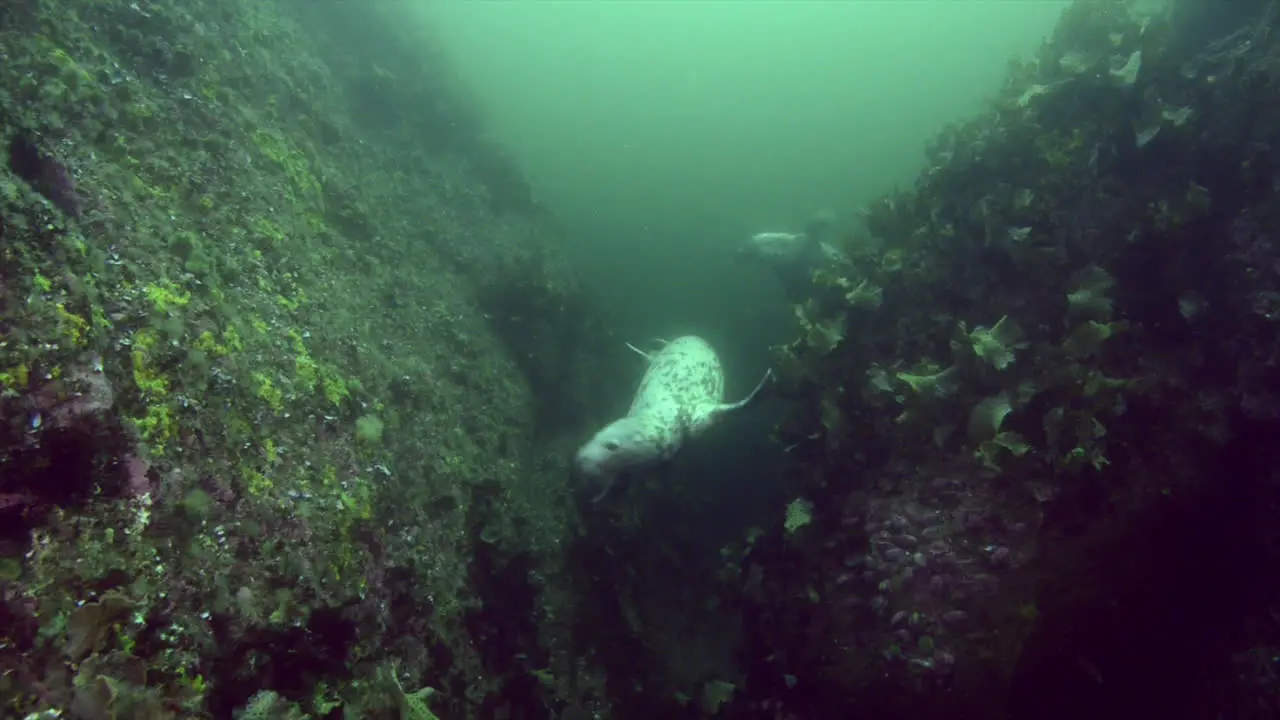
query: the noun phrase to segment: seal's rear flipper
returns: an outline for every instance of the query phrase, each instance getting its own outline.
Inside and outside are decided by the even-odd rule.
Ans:
[[[642,356],[650,362],[653,362],[653,356],[649,353],[643,351],[629,343],[626,343],[627,347]],[[659,344],[659,348],[665,347],[670,341],[660,338],[653,338],[653,341]]]
[[[763,389],[773,381],[774,377],[771,367],[769,368],[756,386],[747,397],[738,402],[721,406],[721,412],[739,409],[745,407],[753,402],[759,396]]]
[[[774,378],[772,369],[768,369],[757,385],[748,396],[738,402],[721,404],[712,408],[702,418],[695,418],[693,425],[698,428],[705,428],[720,418],[723,414],[744,408],[758,399],[765,388],[770,385]]]
[[[625,345],[630,349],[644,357],[648,362],[653,363],[653,357],[649,354],[639,349],[629,343],[629,342]]]

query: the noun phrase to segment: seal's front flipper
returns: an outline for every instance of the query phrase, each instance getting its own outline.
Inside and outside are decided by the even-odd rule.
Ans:
[[[673,487],[680,474],[680,468],[684,465],[683,460],[686,454],[681,450],[677,450],[673,455],[656,465],[649,475],[651,483],[655,483],[659,486],[669,488]]]
[[[590,501],[591,504],[598,504],[602,499],[608,495],[614,484],[613,482],[606,482],[602,488]]]
[[[604,482],[603,486],[599,492],[590,501],[591,504],[597,504],[607,496],[612,493],[624,490],[630,481],[631,473],[627,472],[623,472]]]

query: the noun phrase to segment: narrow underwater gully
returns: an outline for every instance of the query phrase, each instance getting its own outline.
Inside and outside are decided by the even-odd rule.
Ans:
[[[689,535],[671,523],[688,510],[676,507],[675,499],[647,496],[620,512],[591,507],[582,528],[568,549],[568,566],[577,596],[572,629],[574,654],[603,669],[605,677],[604,699],[626,717],[699,718],[698,709],[680,701],[681,690],[694,684],[679,665],[690,660],[689,655],[674,654],[660,642],[664,634],[679,630],[683,623],[704,616],[707,610],[697,602],[709,597],[710,584],[696,553],[689,551]],[[681,638],[690,644],[697,638],[686,634]]]
[[[681,279],[650,294],[651,273],[618,282],[638,298],[624,327],[590,293],[563,226],[487,130],[441,53],[390,4],[261,3],[254,0],[14,0],[0,9],[0,143],[24,156],[0,166],[0,716],[35,720],[341,718],[376,720],[1066,720],[1071,719],[1274,720],[1280,713],[1280,211],[1279,1],[1237,2],[1179,37],[1175,18],[1135,16],[1123,3],[1074,1],[1034,55],[1012,63],[980,112],[938,131],[913,182],[832,213],[821,259],[789,272],[786,293],[767,291],[735,269],[690,261],[689,227],[658,240],[633,227],[634,241],[667,242]],[[659,323],[701,329],[726,364],[730,398],[742,398],[769,366],[768,400],[687,450],[670,472],[591,505],[570,486],[569,459],[590,434],[626,408],[645,362],[623,343],[643,345]]]
[[[496,688],[481,701],[479,713],[518,718],[554,718],[554,706],[544,695],[544,678],[552,659],[539,634],[539,623],[547,612],[541,607],[543,588],[537,581],[536,561],[530,552],[498,547],[486,532],[491,525],[502,523],[501,508],[494,501],[501,491],[497,484],[476,487],[469,507],[472,551],[469,567],[470,585],[476,594],[476,602],[463,619],[479,654],[480,671],[494,680]]]

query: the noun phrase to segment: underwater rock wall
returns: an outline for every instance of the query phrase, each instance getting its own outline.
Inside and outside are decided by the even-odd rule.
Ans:
[[[592,368],[582,357],[603,335],[559,250],[556,227],[502,151],[481,141],[474,113],[448,74],[386,16],[395,7],[326,3],[22,0],[0,8],[0,134],[18,157],[0,175],[0,696],[5,718],[56,708],[75,717],[225,717],[253,703],[246,716],[428,717],[427,704],[447,718],[512,704],[536,707],[550,660],[534,600],[554,558],[565,512],[562,439],[591,387]]]
[[[796,499],[771,531],[751,539],[732,555],[739,570],[727,594],[744,593],[751,642],[742,655],[750,675],[726,713],[733,717],[1061,718],[1095,716],[1263,718],[1276,714],[1276,601],[1277,450],[1280,259],[1274,237],[1280,51],[1274,36],[1275,3],[1228,38],[1187,43],[1165,18],[1132,16],[1124,2],[1079,2],[1071,6],[1034,61],[1011,64],[1004,86],[983,115],[945,130],[928,151],[928,166],[912,188],[888,194],[865,208],[865,229],[844,238],[849,260],[816,271],[817,293],[796,310],[798,334],[777,356],[784,389],[798,406],[778,434],[794,461],[788,481]]]

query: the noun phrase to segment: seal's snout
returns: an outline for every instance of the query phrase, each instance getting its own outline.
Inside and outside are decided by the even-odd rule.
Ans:
[[[570,463],[575,477],[586,483],[591,483],[599,476],[605,474],[609,458],[607,453],[602,451],[601,445],[593,440],[577,450],[571,459]]]
[[[578,492],[584,492],[589,495],[591,504],[599,503],[610,491],[614,485],[612,473],[607,470],[596,456],[591,452],[589,447],[585,447],[573,455],[569,464],[569,473],[571,486]]]
[[[579,458],[579,453],[576,451],[568,457],[568,471],[570,479],[576,484],[581,481],[583,475]]]
[[[585,477],[598,473],[598,462],[589,444],[579,449],[574,455],[571,460],[574,471],[579,477]]]
[[[595,493],[594,475],[588,465],[584,460],[582,450],[577,450],[568,458],[568,474],[570,486],[576,492],[585,492]]]

